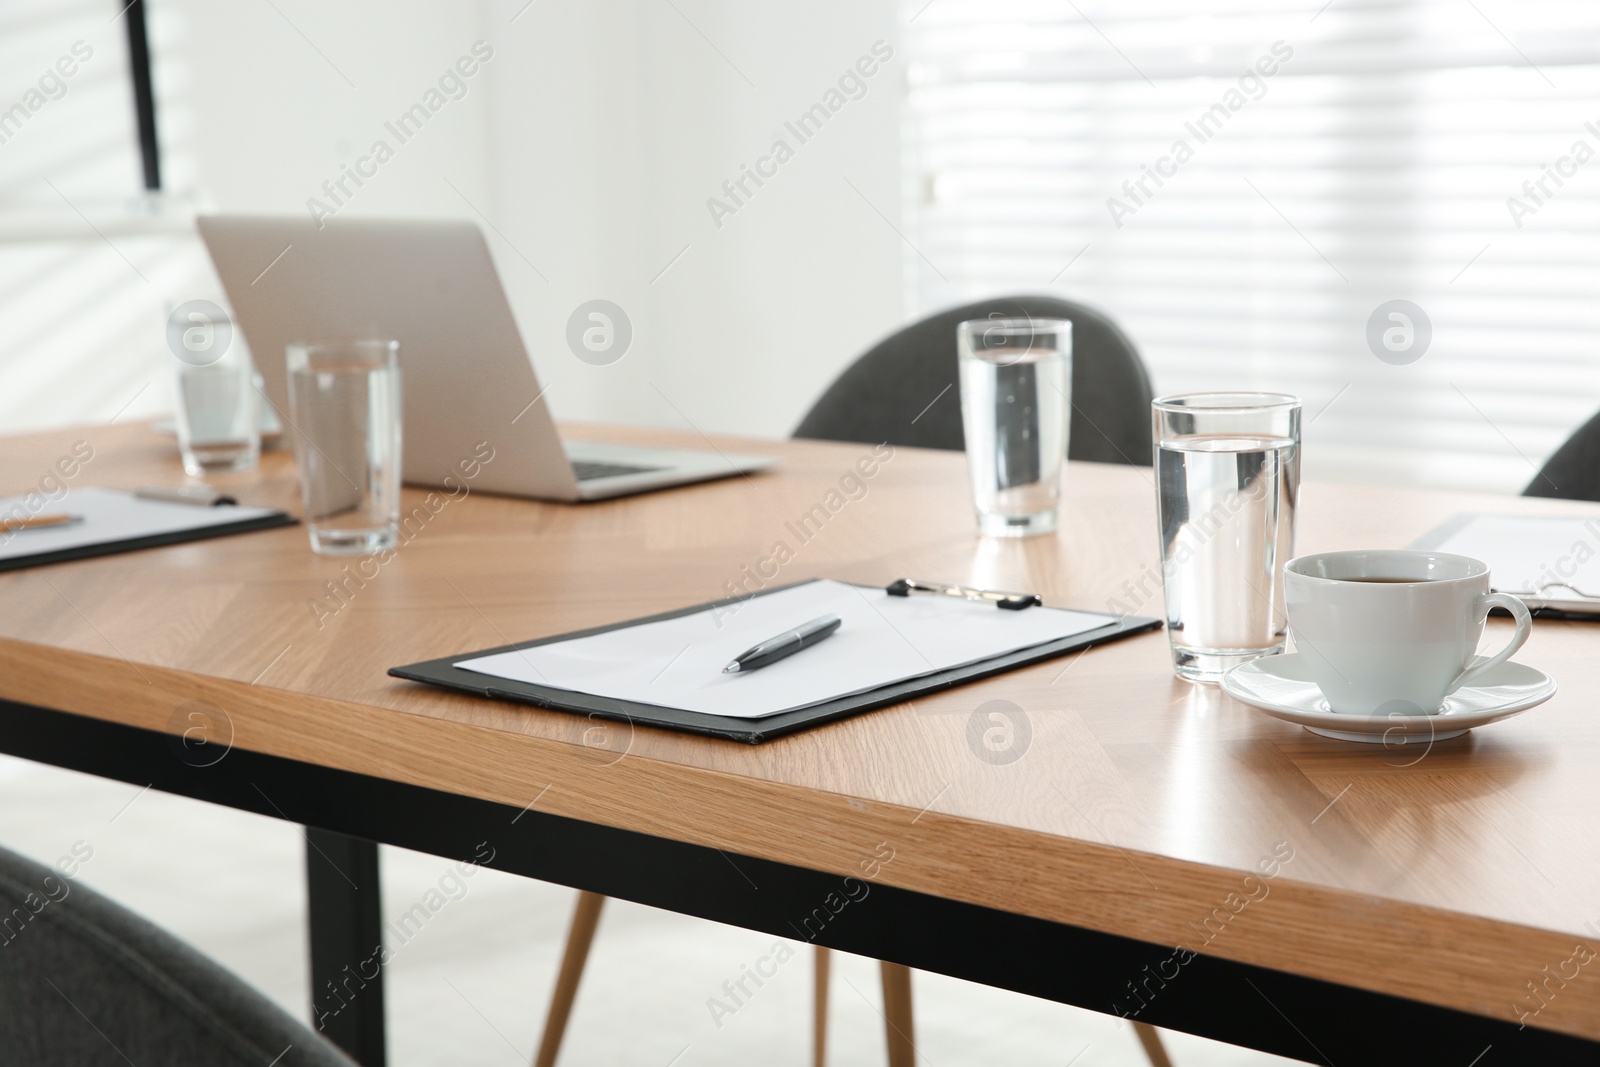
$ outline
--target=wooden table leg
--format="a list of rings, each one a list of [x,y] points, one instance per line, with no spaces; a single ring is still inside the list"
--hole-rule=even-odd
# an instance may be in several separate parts
[[[606,896],[580,890],[540,1045],[534,1060],[534,1067],[554,1067]]]
[[[888,1067],[915,1067],[915,1053],[910,970],[902,965],[881,961],[881,970],[888,1055]]]
[[[1132,1026],[1152,1067],[1173,1067],[1172,1062],[1164,1047],[1157,1029],[1149,1024],[1135,1021]]]
[[[386,1059],[378,844],[370,841],[307,826],[307,876],[313,1025],[364,1067],[384,1067]]]
[[[831,959],[830,950],[818,945],[814,951],[814,1006],[813,1029],[813,1067],[826,1067],[826,1041],[829,1005],[830,967]]]

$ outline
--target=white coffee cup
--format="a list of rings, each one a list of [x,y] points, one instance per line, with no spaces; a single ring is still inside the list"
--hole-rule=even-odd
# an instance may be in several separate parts
[[[1373,550],[1320,553],[1298,557],[1285,564],[1285,606],[1295,647],[1335,713],[1356,715],[1433,714],[1441,709],[1446,696],[1512,657],[1532,632],[1528,608],[1514,595],[1491,592],[1488,566],[1467,556],[1413,550]],[[1470,666],[1490,608],[1499,606],[1512,612],[1517,630],[1508,645],[1486,661]]]

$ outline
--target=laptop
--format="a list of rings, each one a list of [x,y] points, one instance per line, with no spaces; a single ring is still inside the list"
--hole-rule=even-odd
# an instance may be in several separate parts
[[[403,480],[412,485],[439,486],[487,440],[496,452],[494,462],[483,465],[472,487],[493,493],[572,502],[599,500],[757,471],[774,465],[771,457],[561,439],[482,234],[475,224],[461,221],[333,220],[218,215],[199,218],[199,229],[264,382],[266,397],[291,433],[285,348],[288,343],[330,338],[377,337],[399,341],[403,400]]]

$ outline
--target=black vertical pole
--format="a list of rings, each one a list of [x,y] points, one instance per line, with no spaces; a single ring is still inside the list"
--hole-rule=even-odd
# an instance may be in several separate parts
[[[377,843],[307,826],[307,872],[313,1025],[364,1067],[383,1067],[386,1061],[384,1004],[380,944],[382,938]]]
[[[144,0],[130,0],[124,14],[128,36],[130,70],[132,74],[136,115],[145,189],[152,192],[161,190],[160,154],[157,134],[152,82],[152,70],[148,42],[146,15]]]

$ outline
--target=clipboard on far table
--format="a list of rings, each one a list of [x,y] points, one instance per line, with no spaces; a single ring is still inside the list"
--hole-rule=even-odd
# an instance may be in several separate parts
[[[231,504],[207,507],[141,498],[132,492],[92,487],[75,488],[48,510],[72,514],[76,521],[58,526],[0,532],[0,572],[281,527],[297,524],[295,519],[278,509]],[[0,499],[0,517],[15,513],[19,517],[42,509],[28,506],[27,497]]]
[[[489,697],[604,719],[656,726],[753,744],[1159,627],[1159,619],[1038,607],[1017,611],[946,597],[889,597],[884,589],[815,579],[616,624],[392,668],[389,675]],[[746,674],[722,675],[720,666],[759,640],[823,613],[839,614],[844,624],[835,636],[774,665]]]
[[[1489,566],[1494,590],[1519,596],[1536,617],[1574,621],[1600,621],[1600,517],[1484,514],[1459,513],[1413,542],[1410,547],[1456,553],[1480,559]]]

